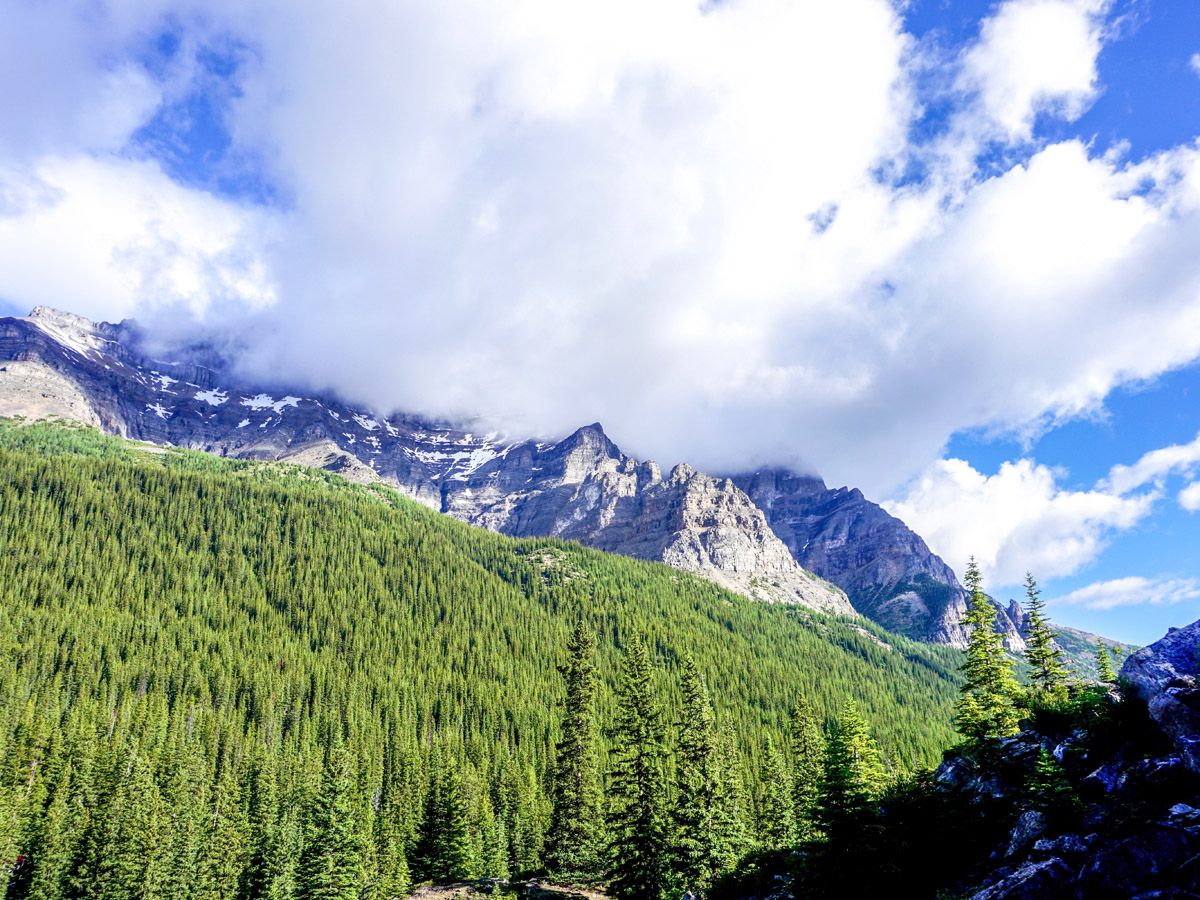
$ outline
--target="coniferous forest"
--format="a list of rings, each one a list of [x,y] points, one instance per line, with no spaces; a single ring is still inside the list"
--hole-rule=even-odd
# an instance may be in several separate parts
[[[547,539],[515,541],[456,523],[383,487],[359,487],[322,472],[140,447],[77,427],[3,424],[0,431],[0,861],[9,898],[109,897],[384,898],[403,896],[416,884],[546,873],[580,884],[603,882],[619,897],[652,897],[712,883],[746,857],[851,827],[856,812],[890,779],[932,763],[951,741],[961,653],[904,640],[867,623],[749,601],[684,573]]]

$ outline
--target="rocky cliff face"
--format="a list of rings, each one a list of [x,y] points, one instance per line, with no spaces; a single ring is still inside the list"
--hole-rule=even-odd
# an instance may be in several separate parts
[[[773,531],[764,514],[732,480],[714,478],[680,464],[665,475],[654,462],[637,462],[620,451],[595,423],[557,442],[515,441],[401,414],[383,417],[345,405],[331,397],[272,391],[241,384],[204,353],[170,361],[143,358],[134,327],[97,324],[70,314],[39,308],[26,318],[0,319],[0,416],[59,417],[81,421],[125,437],[239,457],[283,460],[337,471],[358,481],[384,480],[427,505],[474,524],[514,536],[558,536],[612,552],[664,562],[764,601],[795,603],[847,615],[855,612],[841,589],[803,569]]]
[[[829,489],[820,478],[775,469],[733,476],[733,480],[764,512],[772,528],[803,567],[842,587],[857,610],[892,630],[927,641],[965,647],[967,634],[961,622],[966,610],[967,595],[950,568],[930,550],[922,538],[856,489],[844,488]],[[997,627],[1012,650],[1024,650],[1019,607],[997,605]]]

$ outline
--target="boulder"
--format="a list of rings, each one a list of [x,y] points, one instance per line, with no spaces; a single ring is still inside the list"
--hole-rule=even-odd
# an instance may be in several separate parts
[[[1041,858],[1059,857],[1064,858],[1080,857],[1087,853],[1088,848],[1083,839],[1074,834],[1066,834],[1053,839],[1038,839],[1033,846],[1033,854]]]
[[[1176,886],[1177,871],[1196,851],[1196,839],[1184,829],[1160,824],[1118,841],[1095,848],[1091,860],[1082,873],[1081,881],[1086,890],[1097,896],[1132,896],[1136,893],[1156,887]]]
[[[1200,689],[1195,682],[1200,670],[1200,620],[1183,628],[1173,629],[1159,641],[1131,655],[1122,668],[1121,677],[1146,704],[1151,717],[1171,740],[1187,767],[1193,772],[1200,773]]]
[[[1010,833],[1009,844],[1005,854],[1006,859],[1019,855],[1032,846],[1045,831],[1046,827],[1046,818],[1044,814],[1035,810],[1030,810],[1021,814]]]
[[[1073,892],[1071,886],[1073,871],[1061,858],[1051,858],[1042,861],[1026,863],[998,882],[973,895],[971,900],[1052,900],[1069,897]]]

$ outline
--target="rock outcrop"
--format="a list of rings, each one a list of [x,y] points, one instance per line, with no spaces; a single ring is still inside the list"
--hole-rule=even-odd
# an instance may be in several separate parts
[[[1157,642],[1136,652],[1127,659],[1120,673],[1122,678],[1146,705],[1151,717],[1170,738],[1183,761],[1194,772],[1200,775],[1200,689],[1195,681],[1200,671],[1200,620],[1186,627],[1174,629]]]
[[[656,463],[636,461],[622,453],[595,423],[557,442],[516,440],[403,414],[384,417],[346,404],[331,396],[240,383],[209,351],[192,349],[171,360],[151,360],[141,353],[135,325],[94,323],[71,314],[38,307],[29,317],[0,319],[0,416],[74,419],[125,437],[237,457],[282,460],[333,470],[355,480],[388,482],[422,503],[476,525],[514,536],[555,536],[638,558],[662,561],[763,601],[795,603],[844,615],[855,612],[842,590],[802,568],[775,534],[762,511],[730,479],[717,479],[680,464],[664,476]]]

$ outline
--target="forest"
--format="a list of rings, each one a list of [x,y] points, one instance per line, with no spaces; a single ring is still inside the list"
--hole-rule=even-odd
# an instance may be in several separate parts
[[[594,643],[586,742],[594,740],[604,837],[637,831],[613,799],[645,786],[650,769],[666,810],[689,789],[688,743],[707,742],[719,763],[726,844],[709,870],[793,838],[791,773],[798,734],[852,726],[879,748],[878,772],[899,774],[930,764],[950,741],[961,653],[898,638],[868,623],[749,601],[684,573],[551,540],[513,540],[457,523],[385,488],[356,486],[328,473],[140,446],[74,426],[0,424],[0,872],[8,872],[8,897],[395,897],[424,880],[501,878],[570,867],[554,799],[564,788],[559,749],[573,725],[563,712],[581,641]],[[629,758],[631,734],[650,735],[659,755],[650,762]]]

